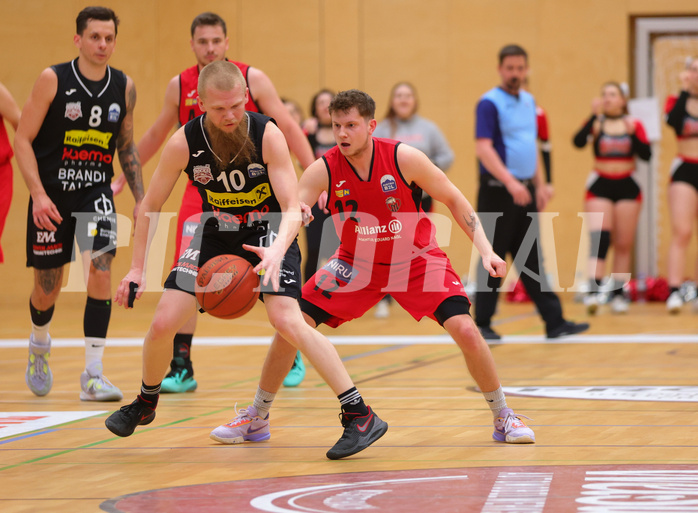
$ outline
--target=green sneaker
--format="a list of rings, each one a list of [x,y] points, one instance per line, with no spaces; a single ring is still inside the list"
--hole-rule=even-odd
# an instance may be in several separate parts
[[[184,359],[180,357],[174,357],[170,366],[170,371],[163,380],[161,386],[161,393],[182,393],[195,391],[198,385],[196,381],[193,377],[193,370],[191,362],[185,363]]]
[[[284,387],[295,387],[299,386],[302,382],[305,376],[306,372],[305,367],[300,351],[298,351],[292,367],[288,374],[283,382]]]

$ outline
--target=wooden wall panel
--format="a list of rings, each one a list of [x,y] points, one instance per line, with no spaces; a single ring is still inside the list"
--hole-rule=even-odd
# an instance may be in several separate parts
[[[562,284],[572,283],[580,240],[577,212],[581,209],[584,183],[591,164],[591,152],[573,149],[570,137],[589,112],[589,103],[605,80],[629,81],[629,16],[696,12],[694,0],[673,0],[659,4],[651,0],[564,2],[553,0],[511,0],[496,3],[471,0],[397,0],[338,2],[327,0],[301,0],[297,2],[237,0],[211,0],[204,5],[184,0],[125,0],[111,3],[122,20],[113,64],[130,74],[137,84],[136,139],[152,124],[162,105],[165,87],[171,77],[194,62],[189,45],[189,28],[192,18],[204,8],[220,13],[228,23],[230,42],[229,56],[261,68],[273,79],[280,94],[296,99],[306,111],[310,98],[319,87],[342,89],[357,87],[367,90],[377,101],[379,119],[385,114],[390,87],[398,80],[409,79],[418,87],[422,115],[435,121],[442,129],[456,152],[456,161],[448,176],[475,202],[477,182],[473,137],[473,109],[480,95],[498,83],[496,55],[502,45],[515,41],[530,51],[531,90],[550,116],[556,195],[548,210],[561,212],[554,233],[545,234],[546,245],[552,244],[554,235]],[[46,0],[29,0],[19,3],[4,0],[0,2],[3,29],[0,33],[0,44],[5,50],[0,58],[0,79],[22,105],[39,73],[46,66],[72,58],[76,54],[72,42],[75,15],[86,1],[53,2]],[[24,246],[27,194],[19,172],[15,172],[15,198],[2,241],[8,263],[0,267],[0,279],[22,279],[18,291],[23,298],[29,293],[31,273],[24,269]],[[465,237],[454,230],[449,251],[459,272],[467,272],[470,248]],[[130,248],[121,248],[114,267],[114,284],[122,277],[129,265]],[[119,212],[129,216],[133,205],[126,192],[118,201]],[[165,209],[177,210],[181,184]],[[145,167],[146,183],[155,166],[155,159]]]

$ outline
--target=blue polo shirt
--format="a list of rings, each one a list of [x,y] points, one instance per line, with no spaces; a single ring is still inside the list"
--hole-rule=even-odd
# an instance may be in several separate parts
[[[507,168],[513,176],[521,180],[534,178],[537,164],[537,133],[536,108],[534,99],[530,93],[520,90],[518,96],[509,94],[499,86],[483,94],[476,108],[476,139],[484,138],[492,140],[494,148]],[[485,167],[479,162],[480,174],[490,175]]]

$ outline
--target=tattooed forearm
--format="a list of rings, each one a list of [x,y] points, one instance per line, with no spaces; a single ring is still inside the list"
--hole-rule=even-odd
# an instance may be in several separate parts
[[[469,217],[464,216],[464,218],[466,225],[470,228],[473,233],[476,231],[480,224],[475,212],[470,212]]]
[[[137,147],[133,139],[133,110],[135,106],[136,98],[136,93],[135,86],[132,86],[127,93],[126,106],[127,104],[127,113],[123,121],[117,140],[117,149],[122,170],[136,201],[140,201],[143,197],[144,191],[142,176],[142,169]]]
[[[55,292],[56,289],[61,286],[63,270],[60,266],[59,268],[47,269],[37,269],[37,279],[38,283],[45,295],[50,295]]]
[[[109,271],[113,257],[114,256],[108,253],[103,253],[98,256],[92,257],[92,264],[96,270],[101,271]]]

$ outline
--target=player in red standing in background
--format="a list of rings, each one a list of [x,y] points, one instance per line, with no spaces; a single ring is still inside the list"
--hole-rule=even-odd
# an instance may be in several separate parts
[[[10,162],[13,155],[12,147],[9,140],[3,119],[8,121],[16,131],[19,122],[20,114],[20,110],[12,96],[4,85],[0,82],[0,238],[2,235],[5,223],[12,199],[13,189],[13,170]],[[0,248],[0,263],[4,263],[4,257],[1,245]]]
[[[200,70],[209,63],[226,59],[225,53],[229,45],[225,21],[215,13],[205,12],[195,17],[191,26],[191,44],[197,63],[171,79],[166,89],[164,105],[158,118],[143,136],[138,145],[142,163],[147,163],[161,147],[172,128],[182,126],[192,119],[202,114],[198,104],[197,86]],[[245,106],[245,111],[260,112],[274,118],[303,169],[312,163],[315,159],[307,139],[301,128],[293,119],[279,97],[273,84],[265,73],[244,63],[232,61],[240,69],[247,82],[249,90],[249,100]],[[190,355],[192,341],[197,319],[195,313],[175,336],[173,354],[169,372],[162,384],[162,393],[176,393],[194,391],[197,387]],[[186,187],[177,219],[175,263],[183,250],[187,248],[200,219],[202,208],[201,197],[189,179]]]

